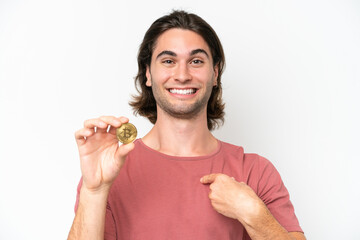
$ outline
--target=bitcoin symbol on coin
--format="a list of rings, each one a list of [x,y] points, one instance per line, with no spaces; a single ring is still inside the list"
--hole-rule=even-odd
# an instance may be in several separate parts
[[[116,135],[119,141],[125,144],[129,143],[135,140],[137,135],[137,130],[135,126],[133,124],[129,123],[124,123],[126,124],[122,124],[119,128],[116,129]]]
[[[131,137],[131,130],[127,128],[124,128],[123,133],[123,137],[127,139]]]

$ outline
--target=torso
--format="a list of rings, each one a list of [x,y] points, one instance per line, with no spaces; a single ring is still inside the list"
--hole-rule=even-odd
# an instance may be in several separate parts
[[[223,154],[224,143],[220,142],[217,150],[210,155],[199,157],[174,157],[159,153],[147,147],[141,140],[137,140],[135,150],[129,156],[119,176],[113,185],[109,198],[109,204],[116,220],[116,228],[122,237],[117,239],[232,239],[242,239],[244,228],[237,220],[228,218],[216,212],[212,207],[208,198],[209,186],[200,183],[200,178],[210,173],[221,172],[241,179],[241,171],[240,162],[236,163],[237,169],[227,160],[227,156]],[[236,152],[237,158],[242,159],[243,152],[241,147],[231,154]]]

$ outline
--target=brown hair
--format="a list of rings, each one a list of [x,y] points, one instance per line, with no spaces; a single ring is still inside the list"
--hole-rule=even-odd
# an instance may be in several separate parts
[[[214,129],[224,122],[224,109],[225,105],[222,101],[222,95],[221,76],[225,66],[225,57],[221,43],[217,35],[210,25],[197,15],[188,13],[184,11],[173,11],[171,14],[163,16],[155,21],[146,32],[143,40],[140,46],[138,54],[138,73],[135,79],[135,85],[139,95],[133,96],[133,100],[128,103],[134,108],[134,113],[148,118],[151,123],[155,124],[157,117],[157,113],[156,102],[152,93],[152,89],[146,86],[146,67],[150,66],[152,54],[159,36],[166,31],[173,28],[178,28],[192,31],[202,36],[209,46],[213,59],[214,68],[218,64],[218,73],[217,86],[213,87],[212,92],[207,107],[207,122],[209,131]]]

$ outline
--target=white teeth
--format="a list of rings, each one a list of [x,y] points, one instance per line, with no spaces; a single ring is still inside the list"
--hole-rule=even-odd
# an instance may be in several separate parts
[[[172,93],[185,95],[190,94],[191,94],[195,93],[195,89],[170,89],[169,91]]]

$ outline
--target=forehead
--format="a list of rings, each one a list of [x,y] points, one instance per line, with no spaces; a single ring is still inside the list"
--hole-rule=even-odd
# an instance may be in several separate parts
[[[202,49],[207,52],[209,56],[211,56],[211,52],[208,45],[201,35],[193,31],[175,28],[168,30],[161,34],[158,38],[156,42],[155,47],[153,51],[153,56],[155,56],[159,53],[165,50],[173,51],[177,54],[190,54],[191,51],[197,49]]]

